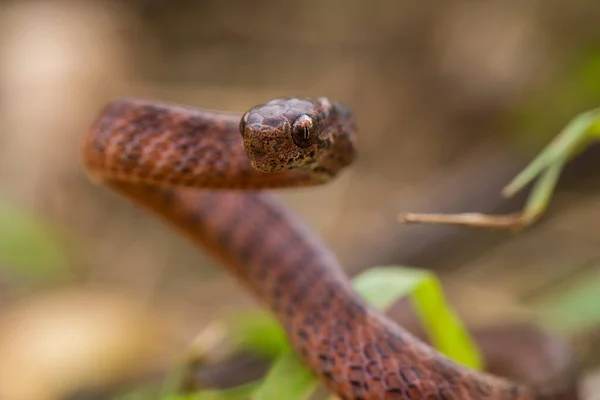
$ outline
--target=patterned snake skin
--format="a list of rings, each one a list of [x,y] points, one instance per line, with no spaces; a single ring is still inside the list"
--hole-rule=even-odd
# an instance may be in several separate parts
[[[219,260],[251,291],[274,312],[285,329],[296,352],[316,376],[341,399],[367,400],[408,399],[449,400],[524,400],[537,399],[578,400],[575,372],[568,348],[559,340],[551,339],[549,347],[555,354],[528,377],[515,381],[467,369],[451,361],[371,307],[355,294],[336,258],[295,215],[262,189],[308,186],[326,183],[355,159],[355,124],[351,112],[343,104],[323,98],[315,99],[275,99],[251,109],[243,115],[216,112],[140,99],[116,100],[105,108],[84,139],[83,161],[92,178],[161,218]],[[521,354],[509,347],[504,349],[519,366],[520,357],[536,353]]]

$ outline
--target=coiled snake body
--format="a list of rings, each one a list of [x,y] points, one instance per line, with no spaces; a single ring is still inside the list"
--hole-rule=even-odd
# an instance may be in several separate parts
[[[315,375],[334,393],[343,399],[366,400],[402,399],[457,400],[577,399],[576,389],[572,389],[572,372],[562,365],[550,369],[554,372],[535,384],[519,383],[467,369],[451,361],[373,309],[354,293],[336,258],[294,215],[269,194],[257,190],[262,189],[316,185],[327,182],[354,160],[355,125],[352,114],[342,103],[321,99],[277,99],[251,109],[243,115],[214,112],[146,100],[122,99],[107,105],[85,137],[83,149],[83,162],[92,176],[115,191],[160,216],[230,268],[237,278],[273,310],[283,325],[295,350]]]

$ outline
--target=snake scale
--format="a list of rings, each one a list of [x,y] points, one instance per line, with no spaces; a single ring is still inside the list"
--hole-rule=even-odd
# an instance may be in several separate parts
[[[336,257],[315,236],[299,218],[264,189],[310,186],[327,183],[355,159],[356,124],[352,112],[342,103],[324,98],[310,99],[298,98],[276,99],[254,107],[243,114],[217,112],[150,100],[125,98],[113,101],[104,108],[83,139],[82,161],[92,178],[162,219],[228,267],[238,280],[273,311],[285,329],[294,349],[310,370],[334,393],[344,400],[422,400],[575,400],[579,398],[575,382],[577,376],[566,345],[557,339],[550,339],[549,349],[560,356],[536,363],[535,379],[512,380],[468,369],[450,360],[367,304],[354,292]],[[522,354],[511,354],[516,366]]]

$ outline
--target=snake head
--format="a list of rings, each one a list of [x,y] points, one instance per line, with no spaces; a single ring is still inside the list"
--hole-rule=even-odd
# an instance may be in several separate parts
[[[253,167],[264,172],[277,172],[294,168],[314,168],[318,165],[318,161],[331,145],[331,136],[327,129],[331,124],[333,106],[324,98],[313,100],[309,99],[289,98],[287,99],[276,99],[254,107],[245,113],[240,122],[240,129],[244,142],[245,149]]]

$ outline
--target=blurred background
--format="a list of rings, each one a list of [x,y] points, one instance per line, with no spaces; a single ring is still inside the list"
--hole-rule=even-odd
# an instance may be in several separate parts
[[[430,269],[440,276],[452,302],[472,325],[533,316],[575,342],[585,367],[584,386],[600,379],[597,326],[600,321],[600,149],[592,146],[567,167],[547,214],[538,224],[518,234],[443,226],[404,225],[397,220],[402,212],[508,212],[520,209],[527,193],[506,201],[499,191],[578,113],[600,105],[600,4],[592,0],[465,0],[416,2],[407,0],[309,0],[292,2],[270,0],[0,1],[0,387],[6,388],[6,400],[64,399],[89,392],[86,396],[160,374],[173,364],[200,331],[229,311],[259,305],[225,271],[157,220],[87,179],[79,160],[80,139],[105,104],[116,97],[137,96],[238,113],[278,96],[328,96],[352,105],[359,127],[359,159],[337,181],[325,187],[281,191],[282,199],[305,218],[342,261],[351,276],[373,266],[398,264]]]

